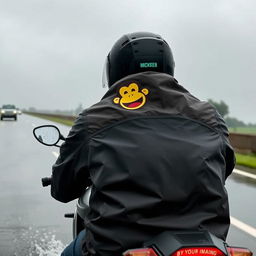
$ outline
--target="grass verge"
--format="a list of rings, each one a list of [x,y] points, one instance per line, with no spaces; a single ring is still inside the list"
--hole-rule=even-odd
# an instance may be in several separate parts
[[[35,114],[34,113],[32,114],[30,113],[29,115],[35,116],[42,119],[48,120],[59,123],[69,126],[71,126],[75,123],[73,121],[61,118],[54,117],[45,115]]]
[[[230,127],[229,130],[229,132],[238,133],[251,134],[255,134],[256,136],[256,127],[236,127],[234,128]]]
[[[256,169],[256,154],[249,154],[247,155],[236,153],[236,164],[238,165],[245,166],[251,168]]]

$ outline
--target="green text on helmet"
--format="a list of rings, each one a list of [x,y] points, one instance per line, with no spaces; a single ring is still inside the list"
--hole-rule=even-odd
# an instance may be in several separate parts
[[[157,68],[157,62],[146,62],[144,63],[140,63],[140,67],[143,68]]]

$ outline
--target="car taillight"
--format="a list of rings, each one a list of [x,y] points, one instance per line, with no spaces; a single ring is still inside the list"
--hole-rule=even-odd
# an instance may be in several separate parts
[[[184,248],[180,249],[171,255],[172,256],[226,256],[223,252],[216,248],[212,247],[191,247],[189,248]]]
[[[227,249],[229,253],[230,256],[251,256],[254,254],[251,251],[245,248],[231,247],[227,247]]]
[[[137,249],[128,250],[122,254],[124,255],[122,256],[158,256],[158,254],[151,248],[141,248]]]

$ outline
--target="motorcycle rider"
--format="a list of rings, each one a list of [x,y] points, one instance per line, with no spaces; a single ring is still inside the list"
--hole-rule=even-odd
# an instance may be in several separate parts
[[[224,186],[226,179],[233,170],[235,162],[234,152],[229,142],[227,128],[224,121],[213,106],[196,98],[180,85],[174,77],[174,62],[171,50],[166,41],[159,35],[147,32],[138,32],[122,36],[114,45],[108,55],[104,69],[103,83],[110,88],[100,102],[83,111],[76,120],[65,142],[60,149],[60,155],[53,167],[51,192],[53,197],[62,202],[68,202],[77,198],[83,193],[86,186],[91,185],[90,211],[85,220],[86,232],[81,233],[75,241],[64,251],[62,255],[79,255],[81,245],[84,254],[101,255],[119,255],[129,248],[139,247],[143,242],[168,229],[206,229],[218,237],[225,240],[230,223],[229,216],[228,197]]]

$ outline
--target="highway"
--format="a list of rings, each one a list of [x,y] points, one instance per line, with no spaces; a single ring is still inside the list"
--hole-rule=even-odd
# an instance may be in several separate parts
[[[0,207],[1,211],[0,220],[0,256],[18,255],[21,256],[35,255],[46,256],[54,256],[64,248],[64,245],[69,243],[72,238],[72,219],[64,219],[64,213],[69,212],[73,212],[75,203],[63,204],[51,198],[49,187],[45,188],[41,187],[41,177],[50,176],[52,164],[56,161],[56,157],[52,152],[58,152],[58,148],[54,147],[47,147],[42,145],[35,140],[32,133],[33,127],[50,122],[25,115],[20,115],[17,122],[4,120],[0,122],[0,179]],[[67,135],[69,127],[58,125],[64,135]]]
[[[55,162],[58,155],[58,148],[54,147],[47,147],[42,145],[35,140],[32,133],[34,127],[45,124],[51,124],[52,122],[22,114],[24,115],[18,116],[17,122],[10,120],[0,121],[0,207],[1,211],[0,220],[0,256],[11,256],[15,255],[24,256],[32,255],[49,256],[55,256],[59,255],[65,245],[71,241],[72,237],[72,219],[64,219],[64,213],[73,212],[75,205],[75,201],[65,204],[55,201],[50,195],[50,187],[44,188],[41,185],[41,177],[49,176],[51,173],[51,166]],[[256,180],[254,176],[248,177],[241,173],[233,173],[226,183],[226,187],[229,194],[231,218],[232,223],[227,240],[230,245],[249,247],[256,254],[256,206],[255,202],[256,194]],[[66,136],[70,127],[57,124],[64,136]]]

